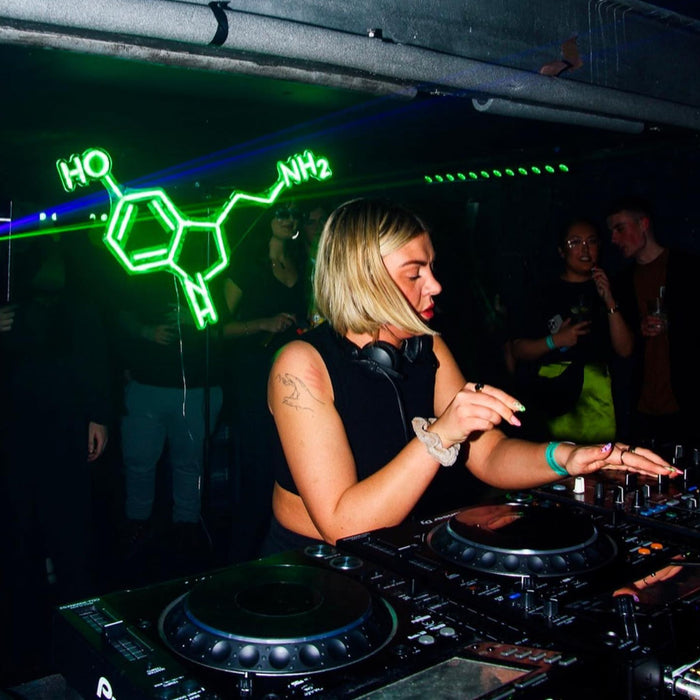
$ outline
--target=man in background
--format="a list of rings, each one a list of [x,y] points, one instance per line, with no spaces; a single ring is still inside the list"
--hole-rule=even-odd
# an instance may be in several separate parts
[[[657,241],[651,209],[648,203],[638,197],[625,197],[616,201],[608,208],[606,220],[613,241],[625,258],[634,260],[634,264],[623,272],[622,286],[636,303],[637,317],[630,322],[641,338],[631,385],[632,439],[663,443],[692,441],[700,414],[697,397],[700,386],[700,365],[694,357],[695,333],[693,327],[696,321],[698,294],[694,279],[699,269],[697,256],[665,247]]]

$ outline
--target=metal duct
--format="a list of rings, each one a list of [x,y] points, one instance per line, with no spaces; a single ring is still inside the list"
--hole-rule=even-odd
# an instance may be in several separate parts
[[[8,41],[8,28],[14,32],[14,40],[21,41],[22,32],[40,30],[48,35],[59,33],[66,37],[87,36],[108,41],[123,47],[146,40],[167,42],[164,48],[190,55],[199,51],[211,52],[211,43],[217,38],[217,55],[238,60],[242,58],[267,66],[295,65],[327,75],[345,75],[355,73],[374,80],[408,84],[420,90],[461,95],[487,94],[546,106],[554,106],[600,115],[634,119],[700,130],[700,109],[639,95],[536,74],[448,54],[297,22],[225,9],[227,28],[223,40],[219,21],[210,6],[166,0],[73,0],[69,3],[40,0],[0,0],[0,17],[4,18],[4,29],[0,25],[0,40]]]
[[[502,116],[522,118],[597,128],[626,133],[639,134],[645,129],[642,122],[604,116],[571,110],[555,108],[510,101],[497,98],[488,99],[473,99],[472,104],[477,111]]]

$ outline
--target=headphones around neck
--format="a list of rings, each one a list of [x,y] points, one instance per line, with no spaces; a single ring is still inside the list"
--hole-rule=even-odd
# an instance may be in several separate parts
[[[376,341],[361,348],[353,348],[353,361],[368,369],[371,373],[386,376],[393,379],[403,378],[403,365],[406,361],[412,363],[416,360],[422,349],[422,336],[412,336],[404,341],[399,349],[385,341]]]

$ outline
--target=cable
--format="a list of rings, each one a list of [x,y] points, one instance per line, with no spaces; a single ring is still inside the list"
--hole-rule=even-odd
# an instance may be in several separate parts
[[[388,372],[378,363],[374,363],[375,367],[374,368],[382,374],[390,383],[394,391],[396,397],[406,444],[409,442],[409,436],[407,428],[407,424],[403,402],[403,400],[396,384]]]

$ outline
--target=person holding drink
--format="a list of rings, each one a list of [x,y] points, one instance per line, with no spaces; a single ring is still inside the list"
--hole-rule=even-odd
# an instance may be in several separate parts
[[[524,400],[544,425],[541,436],[589,442],[614,439],[618,431],[612,388],[612,366],[615,358],[628,358],[633,352],[634,336],[619,306],[606,272],[600,265],[600,238],[595,224],[587,218],[573,218],[562,228],[558,250],[564,265],[561,274],[545,283],[533,294],[526,311],[513,321],[513,354],[517,361],[516,380]]]
[[[612,203],[607,210],[607,225],[614,243],[625,258],[635,261],[622,274],[621,285],[636,307],[640,340],[636,369],[631,384],[633,418],[632,440],[665,443],[692,441],[694,445],[700,444],[695,437],[700,413],[697,399],[700,388],[700,365],[696,358],[696,312],[699,295],[695,281],[700,263],[698,256],[689,252],[669,249],[657,242],[651,209],[647,202],[637,197],[624,197]]]

